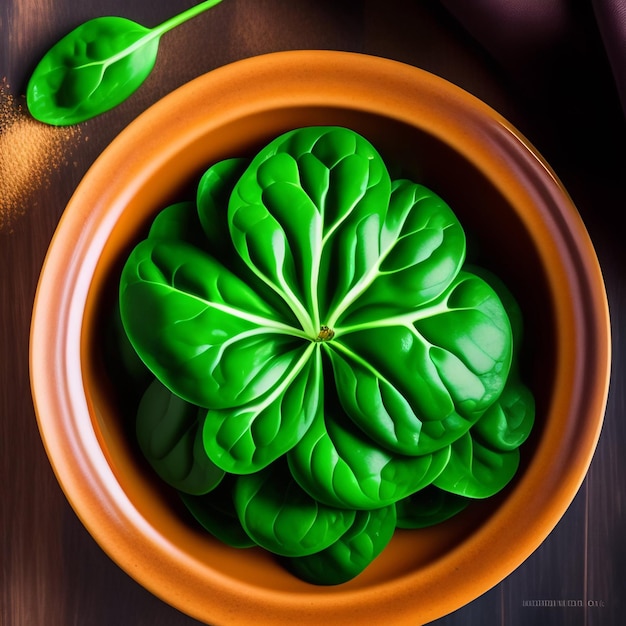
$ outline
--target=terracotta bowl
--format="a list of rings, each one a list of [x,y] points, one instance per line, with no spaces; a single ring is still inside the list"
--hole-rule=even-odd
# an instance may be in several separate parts
[[[211,72],[178,89],[141,115],[106,149],[78,187],[59,224],[44,265],[34,307],[31,344],[32,389],[42,438],[61,486],[82,522],[100,545],[124,570],[157,596],[193,617],[212,624],[352,624],[356,623],[419,624],[436,619],[468,603],[507,576],[539,546],[565,512],[586,474],[600,431],[606,401],[610,361],[608,308],[599,265],[587,232],[570,198],[549,166],[511,125],[486,105],[440,78],[397,62],[352,53],[296,51],[256,57]],[[223,158],[249,155],[279,133],[296,127],[321,124],[343,125],[363,134],[388,158],[403,164],[413,177],[444,196],[473,236],[483,265],[491,268],[510,286],[522,306],[525,319],[524,373],[537,398],[537,422],[531,437],[522,449],[522,465],[513,482],[499,496],[472,506],[456,518],[428,530],[397,532],[389,547],[361,576],[341,586],[320,588],[297,580],[264,551],[231,549],[217,542],[195,525],[177,501],[146,466],[133,441],[118,392],[103,359],[104,321],[114,300],[121,263],[158,209],[186,197],[206,167]]]

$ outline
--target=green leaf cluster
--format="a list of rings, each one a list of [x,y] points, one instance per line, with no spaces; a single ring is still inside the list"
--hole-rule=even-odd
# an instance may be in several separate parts
[[[167,207],[156,216],[148,234],[132,251],[121,274],[119,304],[125,336],[154,378],[137,411],[137,435],[141,449],[159,476],[181,492],[184,504],[210,533],[235,547],[260,546],[283,558],[291,572],[315,584],[338,584],[357,576],[385,547],[396,527],[418,528],[438,523],[463,510],[474,499],[491,497],[509,483],[519,466],[519,450],[534,422],[534,400],[518,373],[521,317],[513,297],[495,276],[466,264],[465,232],[449,206],[433,191],[408,179],[392,179],[383,158],[363,136],[343,127],[307,127],[281,134],[250,159],[234,158],[214,164],[202,175],[195,200]]]

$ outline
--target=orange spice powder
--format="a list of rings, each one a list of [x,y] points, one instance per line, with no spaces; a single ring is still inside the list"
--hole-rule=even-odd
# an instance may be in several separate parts
[[[79,126],[63,127],[48,126],[33,119],[25,109],[25,105],[10,93],[10,87],[4,78],[0,84],[0,232],[12,229],[15,222],[33,206],[33,193],[50,185],[52,172],[70,165],[69,159],[72,150],[77,144],[81,136],[81,130]]]

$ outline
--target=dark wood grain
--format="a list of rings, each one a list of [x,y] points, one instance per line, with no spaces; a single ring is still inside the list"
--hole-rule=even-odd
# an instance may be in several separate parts
[[[603,433],[588,476],[565,516],[540,548],[506,580],[467,606],[433,623],[437,626],[620,626],[626,613],[626,381],[626,335],[619,321],[626,319],[626,262],[624,221],[614,217],[626,208],[624,121],[610,79],[596,95],[576,102],[577,111],[564,112],[564,93],[548,93],[533,101],[520,92],[505,71],[435,2],[407,0],[224,0],[221,6],[163,37],[157,67],[141,89],[115,111],[84,124],[65,161],[54,167],[45,181],[24,196],[24,205],[9,227],[0,229],[0,599],[1,626],[141,626],[189,626],[195,622],[146,591],[115,565],[91,538],[70,507],[56,481],[38,433],[29,389],[28,350],[30,316],[38,275],[54,229],[74,189],[97,155],[130,121],[165,94],[198,75],[235,60],[267,52],[299,48],[321,48],[360,51],[404,61],[436,73],[470,91],[508,117],[541,150],[567,186],[590,231],[604,271],[613,322],[614,355],[611,388]],[[0,5],[0,75],[5,89],[20,105],[27,78],[43,51],[84,19],[104,14],[120,14],[150,26],[191,5],[192,1],[140,0],[135,1],[5,0]],[[540,601],[553,601],[556,606],[535,606]]]

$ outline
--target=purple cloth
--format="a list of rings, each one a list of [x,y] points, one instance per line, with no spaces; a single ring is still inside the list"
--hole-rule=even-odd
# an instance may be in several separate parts
[[[512,81],[527,95],[536,99],[548,96],[556,97],[559,106],[566,106],[568,101],[581,97],[590,104],[599,89],[606,93],[611,89],[620,96],[622,111],[626,115],[626,2],[622,0],[590,0],[586,3],[575,0],[441,0],[441,3],[507,72]]]

